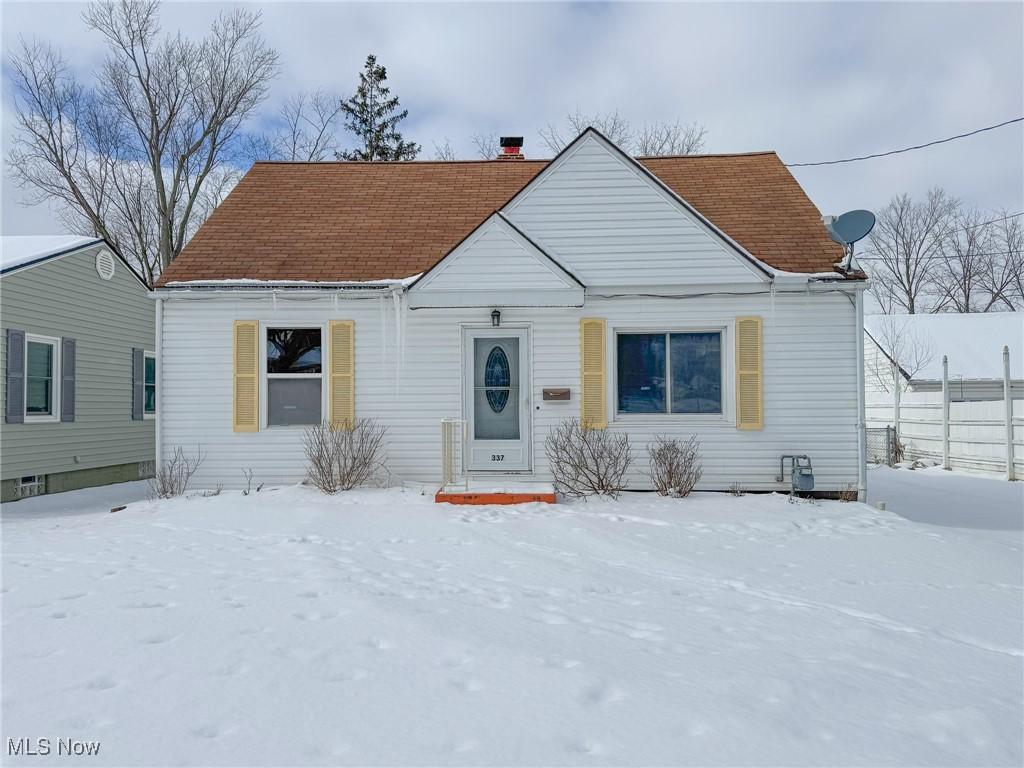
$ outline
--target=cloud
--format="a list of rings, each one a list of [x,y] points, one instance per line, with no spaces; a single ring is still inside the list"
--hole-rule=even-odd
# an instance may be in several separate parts
[[[587,113],[616,109],[633,121],[696,120],[708,126],[708,151],[723,152],[774,149],[790,162],[826,160],[892,149],[955,134],[1024,114],[1024,46],[1021,41],[1024,7],[1019,4],[555,4],[402,4],[270,3],[262,6],[265,36],[282,54],[283,71],[271,90],[268,113],[297,89],[350,92],[367,53],[374,52],[388,69],[391,86],[411,115],[403,128],[430,153],[433,141],[449,138],[460,155],[471,156],[474,133],[523,134],[528,156],[545,156],[536,129],[578,108]],[[1024,133],[1019,125],[939,147],[875,161],[793,171],[815,202],[825,213],[882,205],[897,192],[920,194],[935,184],[979,207],[1024,210]],[[6,50],[19,34],[55,41],[84,74],[97,67],[103,46],[79,21],[80,4],[3,4],[3,42]],[[167,3],[163,10],[163,28],[199,36],[224,5]],[[4,178],[4,231],[48,231],[52,226],[45,210],[18,207],[20,195]],[[5,101],[4,132],[11,127]]]

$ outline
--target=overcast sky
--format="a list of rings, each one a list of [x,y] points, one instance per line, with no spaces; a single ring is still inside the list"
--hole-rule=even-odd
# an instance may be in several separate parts
[[[282,69],[265,108],[269,114],[294,90],[319,88],[349,94],[368,52],[376,53],[409,116],[402,128],[431,155],[433,141],[448,138],[461,156],[473,157],[470,136],[477,132],[526,136],[526,156],[546,156],[536,130],[578,108],[587,114],[617,109],[632,122],[681,119],[705,124],[709,153],[775,149],[786,162],[831,160],[918,144],[1024,115],[1024,5],[1017,3],[796,4],[419,4],[261,3],[264,36],[281,53]],[[794,172],[823,213],[879,207],[900,191],[918,195],[935,184],[979,207],[1024,210],[1024,132],[1019,125],[901,156]],[[4,55],[21,36],[51,40],[86,79],[102,59],[102,42],[80,22],[81,3],[17,3],[4,1],[1,7]],[[2,209],[4,234],[60,232],[46,206],[23,207],[23,195],[4,175]],[[163,28],[200,37],[223,3],[165,3]],[[3,135],[6,143],[11,127],[5,58]]]

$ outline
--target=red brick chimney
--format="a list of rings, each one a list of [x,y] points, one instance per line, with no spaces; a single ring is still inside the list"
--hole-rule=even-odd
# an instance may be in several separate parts
[[[526,156],[522,155],[523,137],[516,137],[504,136],[500,138],[500,145],[501,149],[497,159],[500,160],[524,160]]]

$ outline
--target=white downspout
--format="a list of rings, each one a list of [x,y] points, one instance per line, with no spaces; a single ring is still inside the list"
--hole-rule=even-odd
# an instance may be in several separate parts
[[[858,501],[865,502],[867,498],[867,460],[866,427],[865,380],[864,368],[865,364],[864,341],[864,305],[863,290],[855,290],[855,302],[857,337],[857,422],[858,458]]]
[[[159,472],[162,465],[163,452],[162,447],[163,395],[163,307],[164,297],[157,295],[156,300],[155,328],[156,334],[155,344],[156,366],[156,379],[155,448],[155,471]]]

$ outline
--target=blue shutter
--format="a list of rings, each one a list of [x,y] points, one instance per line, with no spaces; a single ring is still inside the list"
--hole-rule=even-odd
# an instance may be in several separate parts
[[[21,330],[8,329],[6,350],[5,421],[9,423],[24,423],[25,371],[25,332]]]
[[[132,420],[142,420],[144,416],[144,350],[132,348],[132,405],[131,416]]]
[[[61,338],[61,391],[60,398],[61,406],[60,421],[65,422],[74,422],[75,418],[76,355],[76,340],[69,338]]]

